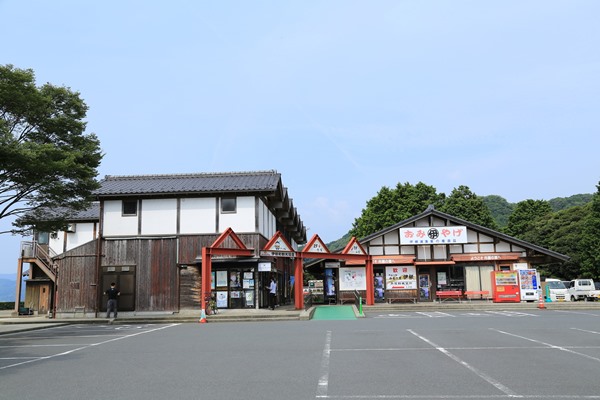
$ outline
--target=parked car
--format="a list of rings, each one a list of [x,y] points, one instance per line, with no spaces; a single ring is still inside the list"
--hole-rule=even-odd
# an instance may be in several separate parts
[[[545,301],[550,302],[558,302],[571,301],[570,296],[567,288],[561,280],[548,278],[542,285],[544,293]]]
[[[600,291],[596,289],[593,279],[575,279],[570,282],[568,290],[571,301],[576,301],[580,300],[591,301],[598,299],[600,299]]]

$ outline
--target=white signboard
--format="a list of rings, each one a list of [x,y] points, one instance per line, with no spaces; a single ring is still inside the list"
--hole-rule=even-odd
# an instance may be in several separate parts
[[[270,262],[259,262],[258,265],[258,271],[261,272],[270,272],[271,270],[272,263]]]
[[[216,298],[216,304],[218,308],[226,308],[228,305],[228,292],[226,291],[217,291]]]
[[[364,267],[345,267],[339,269],[339,291],[358,290],[366,290],[366,275]]]
[[[467,243],[467,230],[465,226],[444,226],[440,227],[422,227],[400,228],[400,240],[402,245],[441,244],[448,244]]]
[[[386,269],[386,289],[417,289],[416,266],[387,266]]]

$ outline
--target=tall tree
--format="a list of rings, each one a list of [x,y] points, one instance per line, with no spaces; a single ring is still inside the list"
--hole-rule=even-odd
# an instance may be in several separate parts
[[[581,239],[582,245],[582,254],[581,267],[582,277],[600,278],[600,238],[599,234],[600,230],[600,182],[597,186],[597,191],[593,196],[590,206],[590,214],[585,222]]]
[[[570,260],[565,262],[540,266],[541,275],[569,280],[582,277],[582,259],[585,247],[583,237],[584,227],[591,213],[591,206],[588,204],[583,206],[576,206],[538,218],[529,225],[529,229],[521,235],[521,239],[540,246],[569,256]]]
[[[520,238],[530,229],[532,223],[538,218],[543,218],[549,216],[553,211],[548,201],[542,200],[535,200],[529,199],[517,203],[513,212],[509,217],[508,224],[504,230],[506,234]]]
[[[87,106],[77,93],[65,87],[58,87],[48,83],[37,88],[33,71],[19,69],[7,64],[0,67],[0,218],[15,217],[13,233],[26,233],[32,226],[38,230],[51,231],[64,227],[66,212],[61,210],[81,210],[88,206],[92,191],[98,187],[96,179],[98,167],[102,158],[99,141],[94,134],[85,134]],[[53,210],[50,218],[47,210]]]
[[[453,190],[444,203],[440,208],[440,211],[482,226],[492,229],[497,229],[497,225],[483,199],[472,192],[469,187],[462,185]]]
[[[398,183],[395,189],[384,187],[372,198],[367,203],[366,208],[362,210],[361,216],[354,221],[353,227],[350,232],[351,235],[360,238],[364,237],[411,217],[426,210],[429,205],[440,206],[445,198],[445,194],[438,194],[435,188],[420,182],[413,186],[409,183],[402,184]]]
[[[514,205],[510,203],[504,198],[498,195],[489,195],[487,196],[483,196],[482,198],[484,202],[490,210],[491,214],[499,228],[503,228],[507,225],[509,216],[514,211]]]

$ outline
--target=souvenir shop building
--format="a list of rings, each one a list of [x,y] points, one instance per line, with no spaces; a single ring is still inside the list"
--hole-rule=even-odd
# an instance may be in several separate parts
[[[350,292],[357,290],[366,298],[367,303],[404,301],[425,302],[434,301],[440,292],[485,292],[492,293],[491,271],[508,271],[520,269],[534,269],[536,265],[563,262],[570,259],[564,255],[523,241],[438,211],[431,206],[425,212],[364,238],[358,242],[358,250],[368,254],[367,261],[336,261],[321,259],[307,263],[306,269],[323,280],[324,298],[341,302],[354,299]]]

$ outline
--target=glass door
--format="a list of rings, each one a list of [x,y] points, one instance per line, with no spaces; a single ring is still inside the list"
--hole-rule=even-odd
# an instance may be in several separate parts
[[[430,279],[430,275],[428,274],[419,274],[419,300],[422,301],[430,301],[431,299],[431,295],[430,290],[431,286]]]

